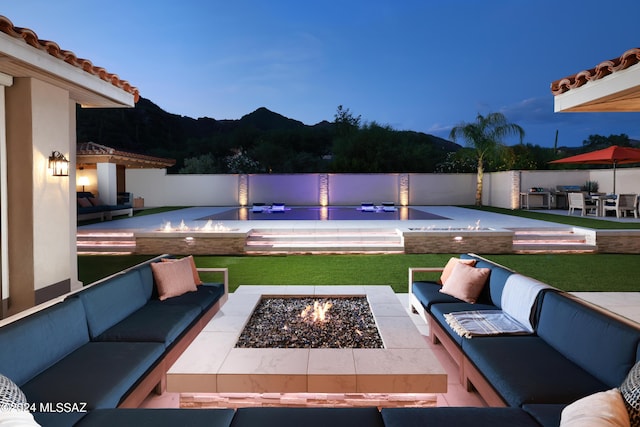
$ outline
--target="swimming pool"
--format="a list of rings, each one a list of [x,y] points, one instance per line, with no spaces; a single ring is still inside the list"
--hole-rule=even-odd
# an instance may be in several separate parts
[[[200,220],[211,220],[215,221],[236,220],[377,220],[449,220],[449,218],[424,211],[408,207],[400,207],[393,211],[385,211],[381,210],[371,211],[363,211],[358,208],[352,207],[293,207],[277,212],[253,212],[251,208],[229,208],[228,210],[197,219]]]

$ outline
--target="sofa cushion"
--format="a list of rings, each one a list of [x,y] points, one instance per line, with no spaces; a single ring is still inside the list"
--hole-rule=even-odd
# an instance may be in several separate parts
[[[489,268],[482,268],[472,267],[463,263],[456,263],[452,270],[451,274],[447,280],[443,285],[440,292],[450,295],[467,302],[472,303],[476,302],[488,278],[491,271]]]
[[[168,346],[189,327],[192,322],[201,314],[201,308],[196,305],[177,305],[155,304],[149,303],[127,317],[95,338],[96,341],[160,342]]]
[[[627,412],[624,401],[618,389],[613,389],[596,393],[585,397],[576,401],[569,405],[562,411],[561,416],[560,427],[628,427],[630,424],[629,414]]]
[[[440,277],[439,283],[444,284],[450,276],[454,268],[457,263],[462,263],[466,264],[470,266],[475,266],[477,260],[473,259],[462,259],[454,257],[451,257],[448,261],[443,270]]]
[[[526,403],[568,403],[590,394],[611,388],[562,355],[538,336],[499,336],[468,339],[462,342],[462,348],[468,358],[479,370],[509,406],[518,407]]]
[[[431,305],[431,315],[437,320],[440,325],[457,344],[462,346],[462,341],[466,339],[462,336],[454,332],[446,321],[444,315],[449,313],[472,310],[494,310],[497,308],[493,305],[479,304],[472,304],[464,302],[459,302],[455,303],[442,303]]]
[[[638,343],[640,339],[640,329],[632,326],[580,302],[576,299],[563,293],[547,292],[543,295],[537,334],[551,346],[573,362],[607,385],[606,389],[620,386],[635,362]]]
[[[197,288],[195,292],[189,292],[182,295],[161,301],[157,299],[153,299],[149,301],[149,304],[173,305],[198,305],[203,311],[209,308],[216,302],[217,302],[224,293],[224,284],[220,283],[205,283]]]
[[[452,296],[439,292],[442,286],[436,282],[426,281],[418,281],[412,283],[412,292],[415,296],[428,311],[434,303],[453,303],[460,302],[460,300]]]
[[[182,295],[188,292],[193,292],[197,290],[194,280],[190,262],[188,258],[184,258],[173,262],[165,263],[152,263],[151,267],[158,291],[159,299],[162,300]]]
[[[140,284],[142,288],[146,300],[155,299],[158,297],[156,287],[154,282],[153,273],[151,269],[151,263],[146,263],[137,267],[136,269],[139,273],[140,277]]]
[[[526,404],[521,407],[534,418],[541,426],[548,427],[558,427],[560,422],[561,414],[562,410],[568,405],[565,404]]]
[[[89,342],[22,386],[22,389],[30,403],[54,403],[59,402],[86,403],[86,409],[105,408],[114,408],[131,388],[162,355],[165,347],[159,343],[101,342]]]
[[[478,298],[478,302],[495,305],[499,308],[501,308],[502,293],[508,277],[514,272],[499,265],[483,259],[478,259],[475,267],[482,268],[491,268],[491,273],[487,284]]]
[[[140,276],[138,270],[129,270],[124,273],[87,288],[77,294],[84,305],[89,328],[90,335],[93,339],[146,304],[147,300],[140,284]]]
[[[75,427],[89,427],[140,426],[167,427],[188,426],[229,427],[234,414],[234,409],[144,409],[140,408],[132,409],[121,409],[99,409],[92,411],[81,420]]]
[[[54,305],[36,313],[0,328],[0,360],[0,371],[17,384],[21,386],[38,374],[88,342],[89,337],[84,309],[81,302],[75,298]]]
[[[520,408],[461,407],[433,407],[429,408],[382,408],[381,413],[385,427],[430,426],[485,427],[515,426],[524,427],[539,427],[532,417]]]
[[[620,387],[620,390],[630,418],[631,426],[636,427],[640,426],[640,362],[637,362],[631,370]]]
[[[289,426],[320,427],[353,427],[357,426],[380,427],[384,426],[381,415],[378,409],[374,407],[341,407],[337,408],[321,407],[247,407],[237,409],[231,425],[233,427],[284,427]]]

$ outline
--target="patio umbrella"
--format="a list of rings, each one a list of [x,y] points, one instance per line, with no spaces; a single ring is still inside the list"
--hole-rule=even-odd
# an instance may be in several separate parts
[[[613,145],[607,148],[552,161],[548,163],[557,164],[562,163],[585,164],[610,164],[613,168],[613,192],[615,195],[616,189],[616,166],[619,164],[640,163],[640,149],[628,147],[622,147]]]

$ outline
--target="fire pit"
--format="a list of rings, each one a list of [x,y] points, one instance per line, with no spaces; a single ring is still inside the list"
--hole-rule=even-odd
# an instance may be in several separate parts
[[[238,340],[235,348],[384,348],[384,346],[368,303],[366,297],[301,298],[290,297],[286,298],[263,298],[254,311]]]
[[[402,304],[390,286],[256,286],[239,286],[210,322],[188,347],[167,373],[167,391],[184,393],[309,393],[430,393],[447,391],[446,374]],[[266,300],[273,304],[273,299],[285,299],[283,307],[274,308],[278,318],[285,311],[290,310],[295,317],[299,317],[305,312],[303,323],[312,328],[326,329],[342,310],[341,304],[355,304],[370,308],[379,337],[384,344],[374,348],[255,347],[242,347],[237,344],[256,309]],[[267,329],[279,323],[271,314],[261,326]],[[314,305],[325,310],[323,322],[320,314],[313,320]],[[358,332],[339,326],[350,336],[359,336]],[[366,327],[358,325],[357,329],[363,332]],[[283,324],[276,329],[285,329]]]

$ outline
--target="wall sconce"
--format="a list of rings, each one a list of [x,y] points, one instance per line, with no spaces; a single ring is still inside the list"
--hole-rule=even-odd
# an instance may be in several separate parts
[[[52,176],[69,176],[69,160],[67,160],[63,154],[57,151],[53,151],[51,156],[49,158],[49,168],[52,172]]]
[[[88,177],[84,176],[80,177],[79,177],[77,185],[82,186],[82,191],[85,192],[85,186],[90,184],[89,179]]]

